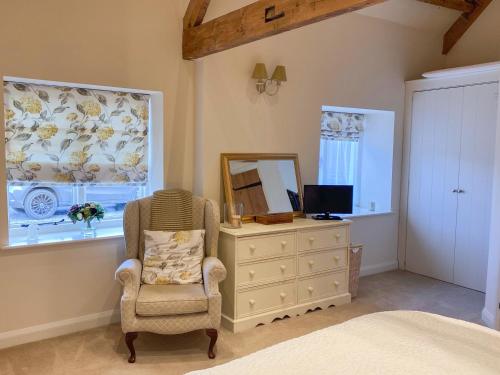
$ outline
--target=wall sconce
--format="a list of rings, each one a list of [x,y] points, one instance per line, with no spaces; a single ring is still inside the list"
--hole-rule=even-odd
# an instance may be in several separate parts
[[[257,80],[256,84],[256,88],[259,94],[265,93],[271,96],[276,95],[279,90],[281,83],[287,81],[286,70],[285,66],[281,65],[276,66],[276,67],[270,79],[269,79],[266,67],[264,63],[256,63],[252,76],[253,79]]]

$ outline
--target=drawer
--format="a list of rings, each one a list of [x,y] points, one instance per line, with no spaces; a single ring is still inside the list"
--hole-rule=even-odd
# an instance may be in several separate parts
[[[295,283],[291,282],[251,290],[238,292],[236,297],[237,299],[237,316],[241,317],[282,308],[287,306],[296,304],[296,292]]]
[[[277,256],[282,256],[295,254],[296,250],[295,243],[295,234],[281,234],[279,235],[264,236],[245,238],[238,240],[237,247],[237,257],[238,261],[245,261],[262,258]]]
[[[308,231],[299,232],[298,237],[298,241],[299,251],[315,250],[343,246],[347,246],[348,237],[347,226],[339,226],[339,227]]]
[[[348,289],[347,271],[343,271],[330,274],[323,275],[312,278],[304,279],[299,281],[298,292],[298,297],[299,303],[301,303],[312,300],[316,300],[340,294],[347,293]]]
[[[292,277],[296,275],[296,258],[289,258],[287,259],[282,259],[270,260],[263,262],[248,264],[237,266],[237,281],[238,285],[255,282],[278,281],[288,277]]]
[[[340,249],[330,250],[312,253],[305,253],[299,256],[299,275],[303,275],[318,272],[347,267],[347,248],[342,248]]]

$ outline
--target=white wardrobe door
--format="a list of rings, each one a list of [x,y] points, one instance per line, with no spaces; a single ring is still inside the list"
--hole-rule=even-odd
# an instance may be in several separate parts
[[[454,272],[454,282],[459,285],[485,292],[489,237],[489,233],[495,141],[498,93],[498,83],[488,84],[466,87],[464,93],[463,120],[460,162],[459,186],[463,193],[458,194],[458,206]]]
[[[411,142],[406,255],[406,269],[411,271],[453,283],[453,264],[455,241],[455,228],[458,194],[451,192],[458,187],[460,140],[463,94],[464,88],[447,89],[418,92],[414,93]]]

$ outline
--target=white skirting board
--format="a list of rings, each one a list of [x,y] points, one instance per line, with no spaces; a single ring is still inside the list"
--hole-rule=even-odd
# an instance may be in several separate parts
[[[120,321],[120,310],[109,310],[102,312],[83,316],[44,324],[29,327],[16,330],[7,331],[0,334],[0,349],[55,337],[94,328],[115,323]]]
[[[485,308],[484,307],[481,314],[481,318],[483,321],[489,328],[496,329],[494,316],[490,311]]]
[[[68,319],[29,327],[0,333],[0,349],[55,337],[111,324],[116,323],[120,321],[120,310],[109,310],[102,312]],[[366,266],[361,268],[360,275],[366,276],[397,269],[398,265],[397,261],[389,262]]]
[[[380,273],[388,271],[390,271],[398,269],[398,261],[396,260],[394,261],[381,263],[372,265],[362,266],[360,270],[360,276],[362,277]]]

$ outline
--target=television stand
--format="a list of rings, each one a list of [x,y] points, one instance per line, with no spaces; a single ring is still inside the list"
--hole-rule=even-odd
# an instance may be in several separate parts
[[[333,215],[329,213],[324,213],[322,214],[314,215],[313,214],[312,219],[317,220],[329,220],[342,221],[343,219],[339,216]]]

